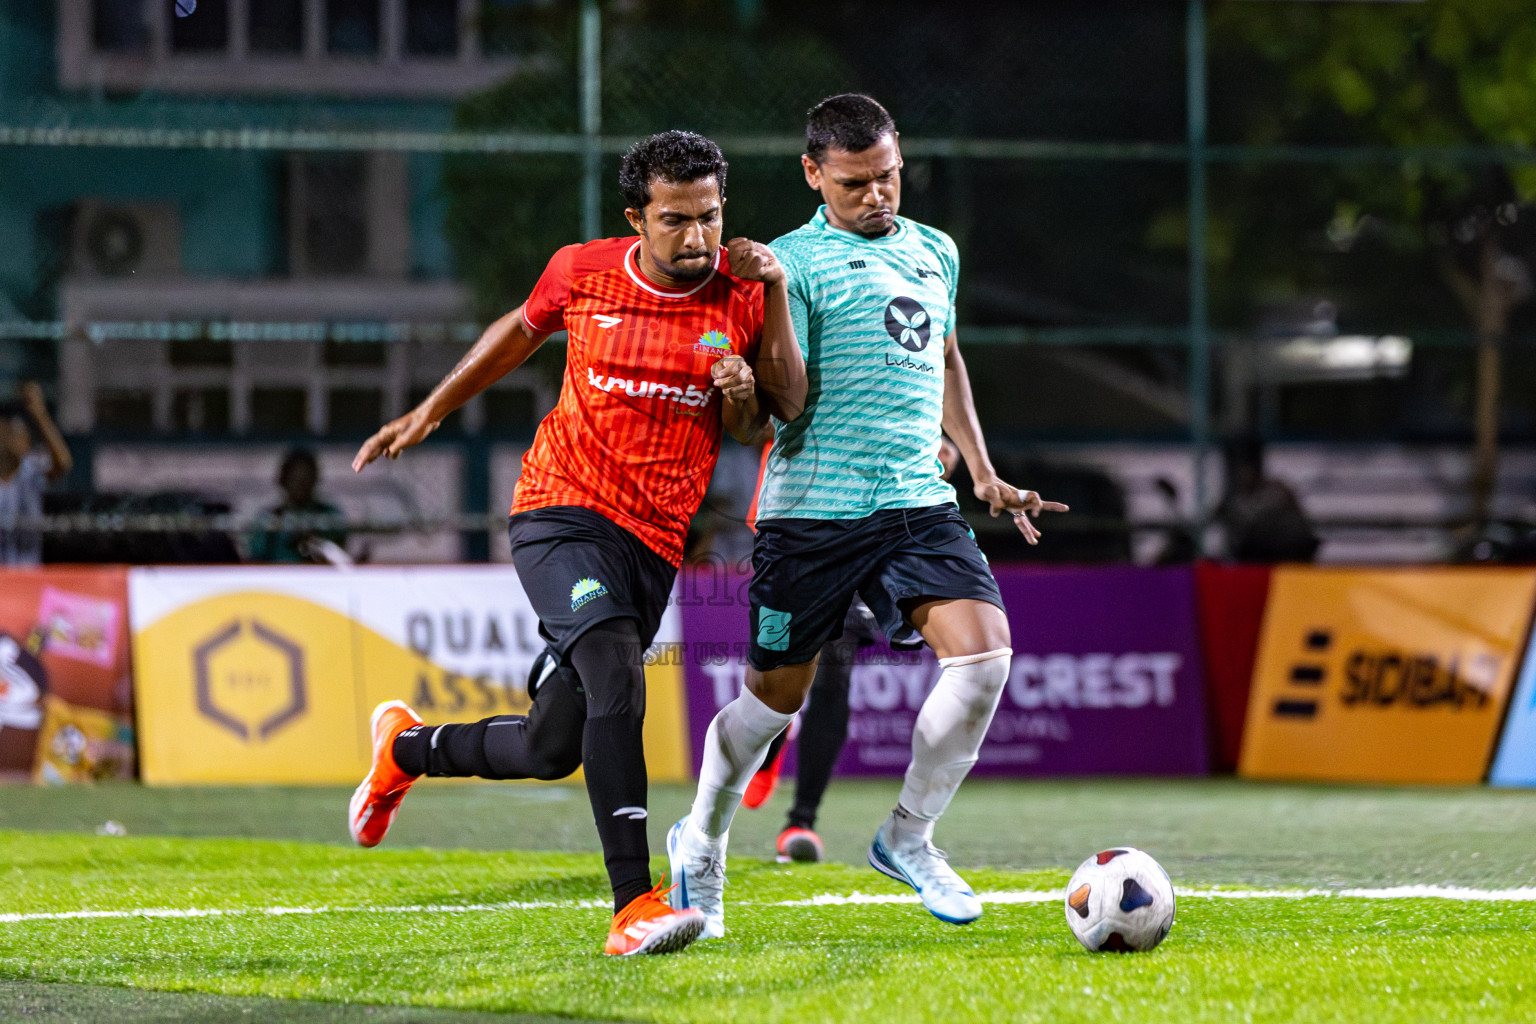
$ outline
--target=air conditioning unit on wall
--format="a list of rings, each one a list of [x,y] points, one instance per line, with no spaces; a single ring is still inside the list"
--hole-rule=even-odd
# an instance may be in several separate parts
[[[71,271],[74,276],[94,278],[115,277],[176,277],[181,271],[181,228],[176,205],[168,203],[115,203],[86,198],[75,205],[71,236]]]

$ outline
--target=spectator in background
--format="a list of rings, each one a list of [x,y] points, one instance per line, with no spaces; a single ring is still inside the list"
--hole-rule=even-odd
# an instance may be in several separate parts
[[[302,447],[291,449],[284,457],[276,480],[284,495],[283,502],[264,513],[263,528],[252,532],[248,540],[249,560],[255,562],[278,563],[348,563],[352,560],[345,555],[346,533],[325,521],[339,522],[343,512],[338,508],[315,497],[320,475],[314,452]]]
[[[1226,556],[1239,562],[1307,562],[1313,560],[1320,543],[1305,512],[1289,486],[1265,475],[1263,442],[1254,436],[1230,440],[1225,448],[1226,493],[1216,511],[1216,521],[1224,529]]]
[[[41,389],[34,381],[22,384],[20,403],[0,406],[0,566],[33,566],[41,563],[42,533],[38,530],[17,528],[21,520],[40,517],[43,513],[43,493],[46,481],[66,475],[74,466],[70,451],[48,412]],[[36,450],[29,419],[43,436],[44,448]]]

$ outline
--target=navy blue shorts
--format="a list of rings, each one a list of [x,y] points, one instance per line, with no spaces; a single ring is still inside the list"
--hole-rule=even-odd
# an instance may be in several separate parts
[[[924,508],[883,510],[865,518],[846,520],[774,519],[758,521],[753,556],[754,575],[749,589],[751,641],[749,661],[759,671],[809,662],[827,640],[841,632],[853,595],[860,595],[895,649],[917,649],[923,642],[907,615],[914,606],[935,599],[975,599],[1003,607],[998,587],[970,529],[953,503]]]
[[[509,520],[509,539],[519,579],[540,621],[540,635],[563,660],[576,640],[591,627],[609,619],[626,617],[636,620],[643,647],[652,644],[671,593],[678,569],[633,535],[593,510],[572,506],[557,506],[520,512]]]

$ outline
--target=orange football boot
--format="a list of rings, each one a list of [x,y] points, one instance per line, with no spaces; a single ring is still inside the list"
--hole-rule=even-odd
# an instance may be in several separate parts
[[[694,941],[703,930],[705,922],[704,914],[696,908],[673,909],[664,899],[672,887],[666,886],[665,878],[650,891],[634,899],[614,916],[604,952],[608,955],[658,954],[680,951]]]
[[[755,809],[766,803],[776,789],[788,743],[781,745],[776,755],[753,774],[745,791],[742,802],[748,809]]]
[[[400,802],[417,777],[405,773],[396,764],[392,751],[394,741],[406,729],[424,724],[418,715],[402,701],[396,700],[378,704],[371,717],[373,756],[371,769],[352,796],[349,807],[349,829],[354,840],[361,846],[374,847],[382,841],[396,816]]]

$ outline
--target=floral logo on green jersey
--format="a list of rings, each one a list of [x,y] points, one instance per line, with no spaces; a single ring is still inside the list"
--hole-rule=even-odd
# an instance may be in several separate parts
[[[711,330],[703,333],[699,338],[694,347],[695,352],[720,357],[731,354],[731,345],[729,337],[724,331]]]
[[[922,305],[910,297],[900,296],[891,301],[885,311],[885,328],[892,339],[908,351],[921,352],[929,343],[932,326],[929,315]]]
[[[592,600],[608,593],[607,588],[593,577],[584,577],[576,582],[571,589],[571,607],[573,611],[581,607]]]

